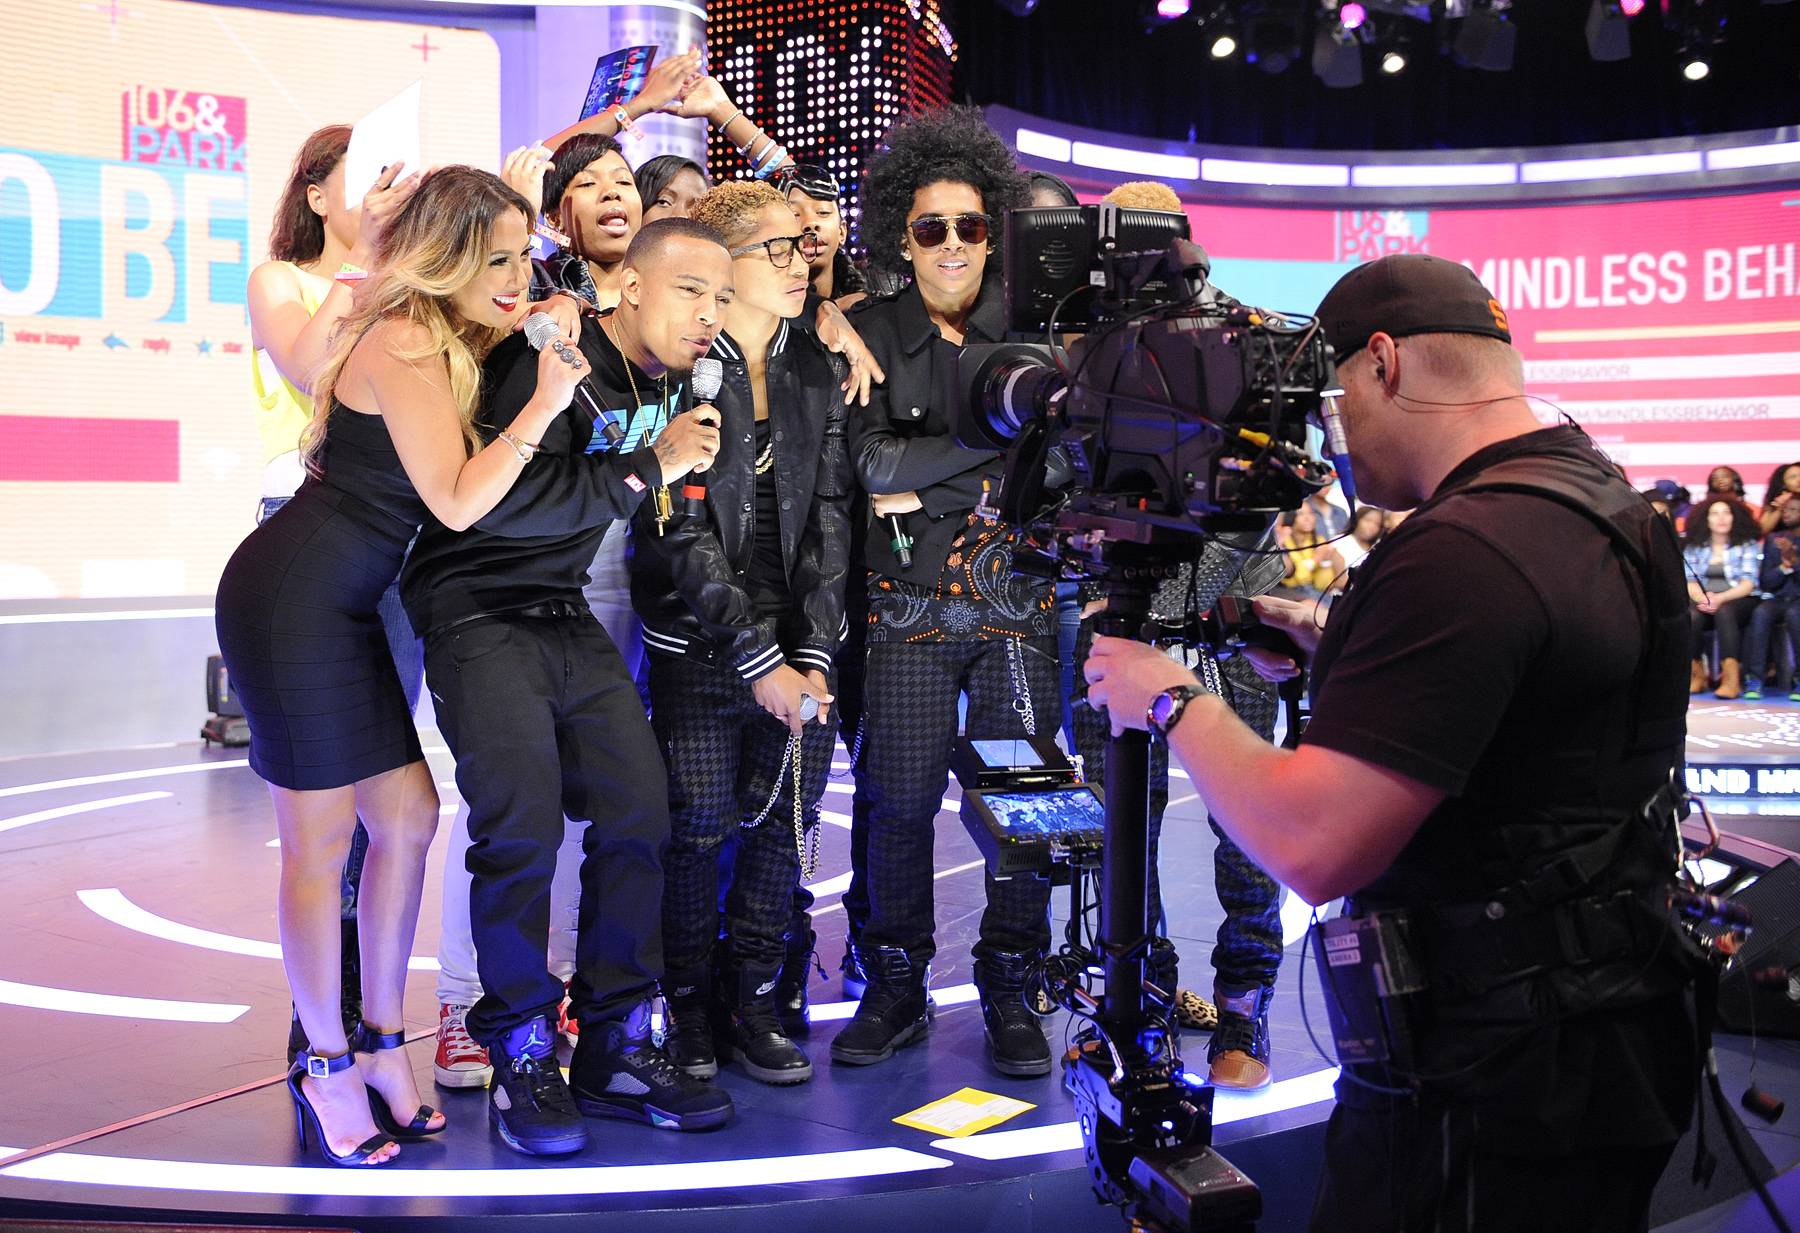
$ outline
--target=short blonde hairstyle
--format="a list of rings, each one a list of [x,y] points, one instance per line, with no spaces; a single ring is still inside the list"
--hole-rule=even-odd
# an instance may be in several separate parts
[[[765,181],[734,179],[718,183],[696,202],[690,216],[693,220],[712,227],[722,235],[728,248],[735,248],[743,244],[759,227],[761,214],[771,206],[792,212],[786,198]]]
[[[1180,198],[1168,185],[1154,181],[1135,181],[1118,185],[1103,198],[1103,202],[1126,208],[1134,208],[1181,213],[1183,208]]]

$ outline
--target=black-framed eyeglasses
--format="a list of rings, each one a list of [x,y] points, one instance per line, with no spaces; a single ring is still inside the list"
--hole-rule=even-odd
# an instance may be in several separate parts
[[[926,215],[909,222],[908,228],[915,243],[923,249],[934,249],[946,244],[952,225],[959,240],[966,245],[977,245],[985,242],[989,234],[989,217],[982,213],[969,212],[950,217],[938,215]]]
[[[785,269],[790,265],[797,248],[805,237],[800,235],[775,238],[730,249],[729,253],[734,258],[749,255],[759,248],[764,250],[771,265],[778,269]]]
[[[784,195],[793,188],[798,187],[809,196],[820,200],[835,199],[842,195],[841,185],[834,173],[824,166],[811,164],[792,164],[778,170],[773,177],[773,186]]]

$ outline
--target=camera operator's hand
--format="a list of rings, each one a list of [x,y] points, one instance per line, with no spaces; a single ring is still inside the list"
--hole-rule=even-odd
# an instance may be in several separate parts
[[[1145,730],[1147,708],[1156,695],[1173,686],[1200,684],[1195,675],[1157,647],[1121,638],[1096,637],[1084,668],[1084,675],[1089,684],[1087,696],[1090,707],[1108,712],[1113,734],[1117,735],[1130,728]]]
[[[1318,619],[1319,605],[1314,602],[1303,602],[1265,595],[1256,597],[1252,602],[1255,613],[1262,623],[1286,635],[1308,659],[1316,653],[1320,637],[1323,631]]]
[[[916,491],[909,491],[901,493],[873,495],[874,513],[880,517],[910,513],[923,509],[922,501]]]
[[[653,448],[661,469],[663,482],[669,484],[691,472],[699,473],[707,469],[720,447],[720,414],[712,405],[703,403],[687,414],[676,416],[656,438]]]

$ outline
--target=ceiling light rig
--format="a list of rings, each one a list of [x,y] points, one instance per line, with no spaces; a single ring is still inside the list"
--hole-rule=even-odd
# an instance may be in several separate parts
[[[1309,65],[1324,86],[1347,89],[1362,84],[1371,55],[1382,76],[1397,76],[1434,50],[1463,69],[1503,73],[1514,69],[1520,26],[1530,24],[1530,15],[1512,0],[1139,0],[1149,27],[1193,23],[1209,58],[1220,63],[1239,58],[1274,76],[1285,73],[1310,50]],[[1650,23],[1658,11],[1679,51],[1674,67],[1687,82],[1702,82],[1712,77],[1724,38],[1730,4],[1745,0],[1588,0],[1585,36],[1591,58],[1601,62],[1625,60],[1632,55],[1632,26],[1639,18]],[[1766,4],[1792,3],[1796,0],[1761,0]],[[1011,6],[1024,0],[1001,0]]]

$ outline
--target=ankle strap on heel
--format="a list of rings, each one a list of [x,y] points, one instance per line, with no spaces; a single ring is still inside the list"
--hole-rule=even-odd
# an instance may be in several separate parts
[[[374,1053],[403,1047],[406,1042],[404,1029],[388,1033],[377,1032],[365,1022],[361,1022],[351,1036],[349,1042],[352,1053]]]
[[[354,1052],[347,1052],[343,1054],[329,1057],[310,1052],[301,1055],[298,1065],[306,1076],[316,1079],[324,1079],[340,1073],[354,1066]]]

